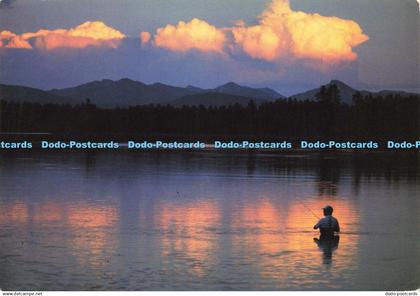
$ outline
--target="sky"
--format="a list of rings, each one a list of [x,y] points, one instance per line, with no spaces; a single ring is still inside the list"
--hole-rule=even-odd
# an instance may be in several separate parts
[[[285,95],[289,95],[339,79],[354,87],[373,90],[386,89],[399,89],[419,92],[420,38],[419,3],[414,0],[182,0],[0,0],[0,83],[25,85],[45,89],[68,87],[96,80],[129,78],[147,83],[159,82],[180,86],[192,85],[205,88],[215,87],[230,81],[254,87],[270,87]]]

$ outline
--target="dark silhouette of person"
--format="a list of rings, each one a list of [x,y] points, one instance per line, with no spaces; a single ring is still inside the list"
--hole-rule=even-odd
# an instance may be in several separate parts
[[[325,238],[325,239],[334,237],[336,233],[340,232],[339,222],[336,218],[332,216],[333,210],[334,209],[330,206],[328,205],[323,208],[324,217],[318,221],[318,223],[312,228],[321,230],[320,231],[320,238]]]
[[[320,229],[320,238],[314,238],[314,241],[323,252],[323,264],[330,264],[332,260],[332,256],[334,251],[338,248],[339,241],[339,237],[336,233],[340,232],[340,229],[338,221],[335,217],[332,216],[333,210],[334,209],[330,206],[323,207],[324,217],[318,221],[317,225],[314,225],[314,229]]]

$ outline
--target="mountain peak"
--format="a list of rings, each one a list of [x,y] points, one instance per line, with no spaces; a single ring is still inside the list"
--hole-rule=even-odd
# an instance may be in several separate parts
[[[128,87],[144,87],[145,85],[144,83],[127,78],[124,78],[114,82],[113,83],[119,87],[123,87],[121,88]]]
[[[331,80],[329,84],[330,85],[335,85],[340,87],[344,87],[351,88],[350,86],[343,82],[339,80]]]
[[[328,87],[328,86],[335,85],[339,89],[340,93],[341,100],[346,103],[351,104],[352,102],[352,98],[356,90],[340,80],[334,79],[335,80],[331,80],[328,84],[324,85]],[[316,96],[320,89],[320,87],[302,93],[291,96],[293,98],[295,98],[299,100],[313,100],[317,97]]]
[[[204,90],[204,89],[191,85],[189,85],[185,88],[188,90],[195,92],[203,92]]]
[[[218,87],[219,88],[237,88],[241,87],[241,86],[233,82],[229,82],[225,84]]]
[[[256,99],[275,100],[283,97],[282,95],[271,89],[267,88],[254,88],[246,86],[242,86],[233,82],[229,82],[225,84],[214,89],[217,92],[221,92],[232,95],[236,95]]]
[[[113,80],[109,79],[101,79],[103,80],[99,80],[93,81],[89,83],[81,84],[84,85],[90,85],[88,84],[96,85],[107,84],[111,84],[116,83]]]
[[[230,81],[229,82],[221,86],[237,87],[242,87],[240,85],[234,82]]]
[[[151,86],[160,87],[164,87],[169,86],[159,82],[154,82],[156,83],[151,84]]]
[[[139,81],[135,81],[131,79],[127,78],[123,78],[117,81],[118,82],[131,82],[129,83],[133,82],[137,82]]]

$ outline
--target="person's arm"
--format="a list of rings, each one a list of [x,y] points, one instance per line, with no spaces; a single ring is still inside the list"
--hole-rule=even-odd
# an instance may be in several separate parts
[[[340,228],[338,220],[336,220],[336,223],[335,232],[340,232]]]
[[[315,229],[315,230],[319,228],[320,222],[322,220],[318,221],[318,223],[314,225],[313,229]]]

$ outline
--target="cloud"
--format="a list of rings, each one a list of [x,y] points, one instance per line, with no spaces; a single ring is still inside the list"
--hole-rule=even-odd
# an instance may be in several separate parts
[[[167,25],[163,28],[159,28],[154,36],[153,44],[157,47],[165,48],[173,51],[184,52],[192,50],[197,50],[203,52],[223,52],[224,47],[227,39],[223,30],[211,25],[205,21],[195,18],[188,23],[181,21],[176,25]]]
[[[246,53],[250,56],[254,58],[270,61],[275,61],[285,57],[291,57],[297,59],[305,59],[321,61],[328,64],[333,64],[357,59],[357,54],[353,51],[354,48],[367,41],[369,37],[363,33],[362,29],[356,22],[336,17],[328,17],[317,14],[311,14],[299,11],[292,11],[288,0],[273,0],[269,6],[262,14],[258,25],[248,27],[243,23],[231,29],[236,44]]]
[[[273,61],[277,59],[282,56],[285,52],[285,43],[283,39],[270,27],[257,25],[259,26],[255,26],[247,27],[243,26],[234,28],[232,31],[235,41],[243,50],[246,53],[253,58],[262,59],[269,61]]]
[[[4,47],[5,48],[20,48],[31,49],[32,47],[27,40],[26,40],[21,36],[17,35],[12,32],[8,31],[1,31],[0,34],[0,48]]]
[[[233,55],[238,54],[238,49],[254,59],[263,60],[274,63],[285,62],[289,63],[294,60],[305,60],[310,65],[326,67],[348,61],[353,61],[357,59],[357,54],[354,49],[369,39],[358,24],[354,21],[331,16],[323,16],[316,13],[312,14],[299,11],[293,11],[290,6],[289,0],[273,0],[261,15],[258,24],[249,26],[244,21],[237,21],[232,28],[218,28],[202,20],[195,18],[189,22],[180,21],[176,26],[170,24],[158,29],[153,37],[147,32],[142,32],[140,38],[143,46],[149,42],[156,47],[165,48],[172,51],[183,52],[194,50],[205,52],[229,53]]]
[[[53,50],[59,48],[85,48],[91,46],[116,48],[120,43],[122,39],[126,37],[124,34],[115,29],[108,26],[102,22],[98,21],[87,22],[70,29],[64,29],[48,30],[42,29],[36,32],[29,32],[18,35],[8,31],[4,31],[0,32],[0,47],[11,48],[18,48],[31,49],[34,47],[45,50]]]

